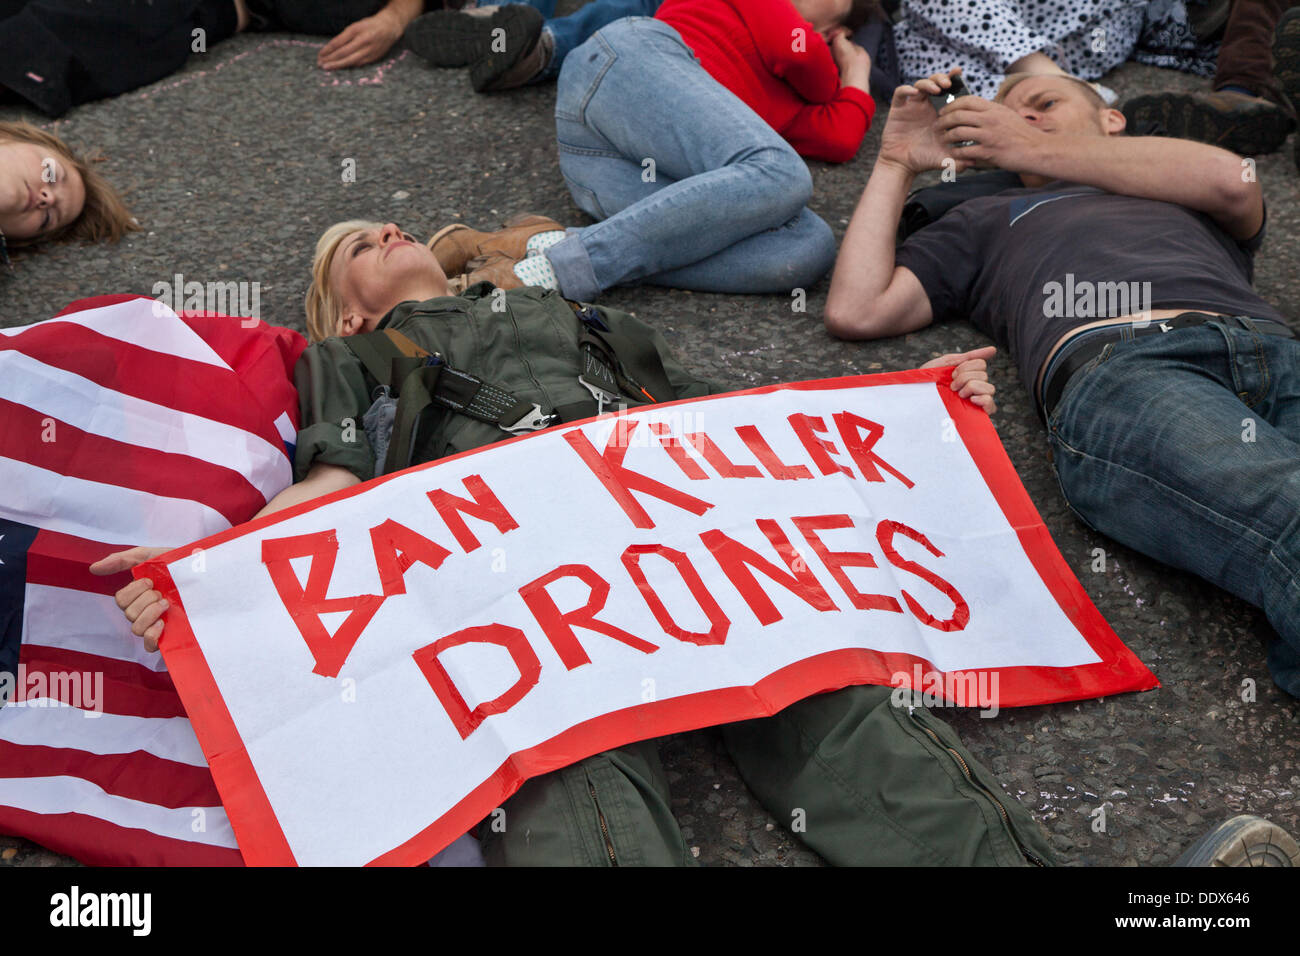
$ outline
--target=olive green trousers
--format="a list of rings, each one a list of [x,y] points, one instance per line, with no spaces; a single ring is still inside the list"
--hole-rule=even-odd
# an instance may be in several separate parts
[[[722,726],[723,739],[744,780],[764,807],[828,862],[837,865],[1051,865],[1053,854],[1036,822],[963,747],[953,730],[925,709],[894,705],[889,687],[855,686],[799,701],[773,716]],[[480,830],[484,854],[489,865],[640,866],[688,866],[697,863],[677,825],[654,739],[599,754],[563,769],[528,780]]]

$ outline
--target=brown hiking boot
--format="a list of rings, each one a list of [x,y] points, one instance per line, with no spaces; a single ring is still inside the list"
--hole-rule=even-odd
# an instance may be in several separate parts
[[[1300,112],[1300,8],[1293,7],[1285,12],[1280,19],[1276,28],[1273,46],[1274,68],[1274,77],[1294,109]]]
[[[1276,28],[1273,47],[1274,67],[1274,77],[1293,109],[1300,111],[1300,8],[1292,7],[1282,15]],[[1300,137],[1296,137],[1295,156],[1296,168],[1300,170]]]
[[[449,277],[468,271],[468,264],[472,259],[498,254],[517,260],[525,257],[527,241],[538,233],[557,230],[563,231],[564,227],[554,220],[538,215],[523,215],[510,219],[502,230],[495,232],[481,232],[461,223],[452,224],[441,229],[429,240],[428,246],[439,262],[445,274]]]
[[[1242,155],[1253,155],[1271,152],[1279,149],[1295,124],[1287,109],[1266,99],[1224,90],[1209,93],[1187,93],[1169,92],[1137,97],[1125,103],[1122,110],[1128,121],[1129,131],[1142,136],[1146,127],[1158,126],[1166,136],[1195,140],[1218,146]]]
[[[491,253],[471,260],[467,265],[467,271],[464,277],[466,289],[479,282],[488,282],[500,289],[507,290],[523,287],[524,283],[518,278],[513,269],[517,259],[501,253]]]

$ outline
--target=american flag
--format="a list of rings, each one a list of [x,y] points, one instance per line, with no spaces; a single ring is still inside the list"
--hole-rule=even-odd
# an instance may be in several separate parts
[[[0,830],[95,865],[239,865],[243,862],[206,762],[160,655],[146,653],[112,599],[130,574],[102,578],[89,575],[88,564],[131,545],[180,546],[246,520],[292,480],[291,463],[298,418],[291,371],[306,342],[294,331],[223,316],[173,312],[160,303],[139,296],[105,296],[76,302],[51,320],[0,331],[0,694],[11,699],[0,711]]]

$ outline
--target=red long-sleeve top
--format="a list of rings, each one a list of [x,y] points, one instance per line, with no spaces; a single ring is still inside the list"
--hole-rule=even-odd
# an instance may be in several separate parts
[[[862,90],[840,85],[838,68],[824,39],[795,9],[789,0],[665,0],[655,17],[675,28],[709,74],[743,101],[806,157],[845,163],[854,157],[874,114],[875,102]]]

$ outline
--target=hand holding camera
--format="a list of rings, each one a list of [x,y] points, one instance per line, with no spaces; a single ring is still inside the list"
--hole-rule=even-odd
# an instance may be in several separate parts
[[[948,76],[950,83],[949,88],[937,94],[930,96],[930,101],[936,113],[941,112],[945,106],[964,96],[972,95],[959,73]],[[964,147],[976,145],[976,140],[967,140],[952,144],[956,147]]]

